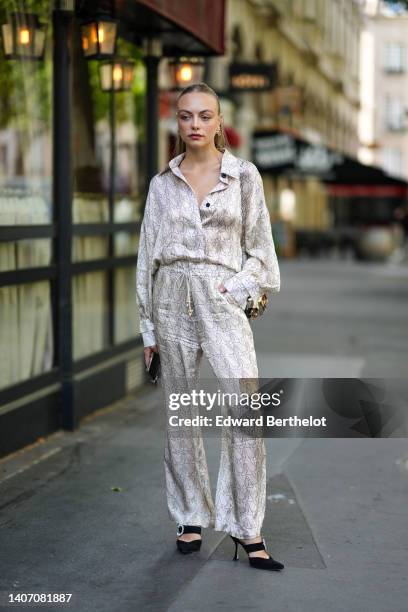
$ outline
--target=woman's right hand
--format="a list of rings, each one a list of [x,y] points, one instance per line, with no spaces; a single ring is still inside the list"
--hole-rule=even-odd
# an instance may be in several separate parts
[[[148,369],[150,364],[150,361],[152,357],[154,352],[159,352],[158,349],[157,345],[152,345],[154,346],[145,347],[144,350],[144,356],[146,369]]]

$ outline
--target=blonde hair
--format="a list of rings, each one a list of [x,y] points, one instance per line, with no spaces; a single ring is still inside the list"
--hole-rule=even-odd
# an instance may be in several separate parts
[[[216,100],[218,113],[220,113],[220,104],[218,96],[214,90],[210,86],[203,82],[200,82],[189,85],[182,90],[177,99],[176,104],[183,95],[194,92],[206,93],[212,95]],[[214,142],[215,146],[219,151],[223,151],[228,144],[227,138],[222,121],[220,124],[220,133],[216,133],[214,137]],[[175,150],[176,155],[180,154],[186,151],[186,145],[178,132],[176,141]]]

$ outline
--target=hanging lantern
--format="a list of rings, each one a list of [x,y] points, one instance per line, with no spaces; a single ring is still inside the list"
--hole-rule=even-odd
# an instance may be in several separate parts
[[[195,57],[181,57],[171,60],[169,63],[170,72],[173,86],[173,89],[180,89],[194,82],[199,82],[203,80],[205,66],[203,58]]]
[[[17,59],[42,60],[44,56],[46,26],[41,24],[37,15],[32,13],[14,12],[10,14],[10,19],[8,23],[2,25],[2,35],[3,49],[6,59]]]
[[[117,57],[112,60],[101,62],[99,69],[100,81],[101,89],[106,92],[112,91],[117,92],[129,91],[133,85],[135,63],[132,59]]]
[[[85,59],[97,59],[110,58],[114,56],[116,48],[117,30],[118,22],[107,16],[103,16],[84,23],[81,26],[82,49]]]

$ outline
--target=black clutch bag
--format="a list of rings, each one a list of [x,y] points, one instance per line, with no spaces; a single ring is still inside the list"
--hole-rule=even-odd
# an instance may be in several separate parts
[[[160,375],[161,364],[160,363],[160,358],[159,353],[155,352],[154,352],[151,360],[150,363],[148,370],[147,370],[150,377],[152,383],[156,383]]]

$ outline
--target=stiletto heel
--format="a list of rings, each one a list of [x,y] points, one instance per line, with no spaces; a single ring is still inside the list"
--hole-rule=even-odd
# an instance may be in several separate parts
[[[238,543],[242,546],[248,555],[249,564],[253,567],[258,569],[273,570],[280,570],[284,568],[283,564],[276,560],[269,554],[269,558],[257,557],[250,557],[248,553],[255,552],[261,550],[266,550],[265,545],[265,541],[262,537],[262,542],[250,544],[245,544],[239,539],[231,535],[230,536],[235,544],[235,554],[233,560],[238,560]]]
[[[233,558],[233,560],[239,560],[238,549],[238,542],[232,537],[234,536],[230,536],[234,539],[235,547],[235,554]]]
[[[177,539],[177,549],[183,554],[188,554],[200,550],[202,541],[201,539],[196,539],[189,542]],[[177,535],[179,536],[185,533],[194,533],[201,534],[201,526],[191,526],[178,524]]]

